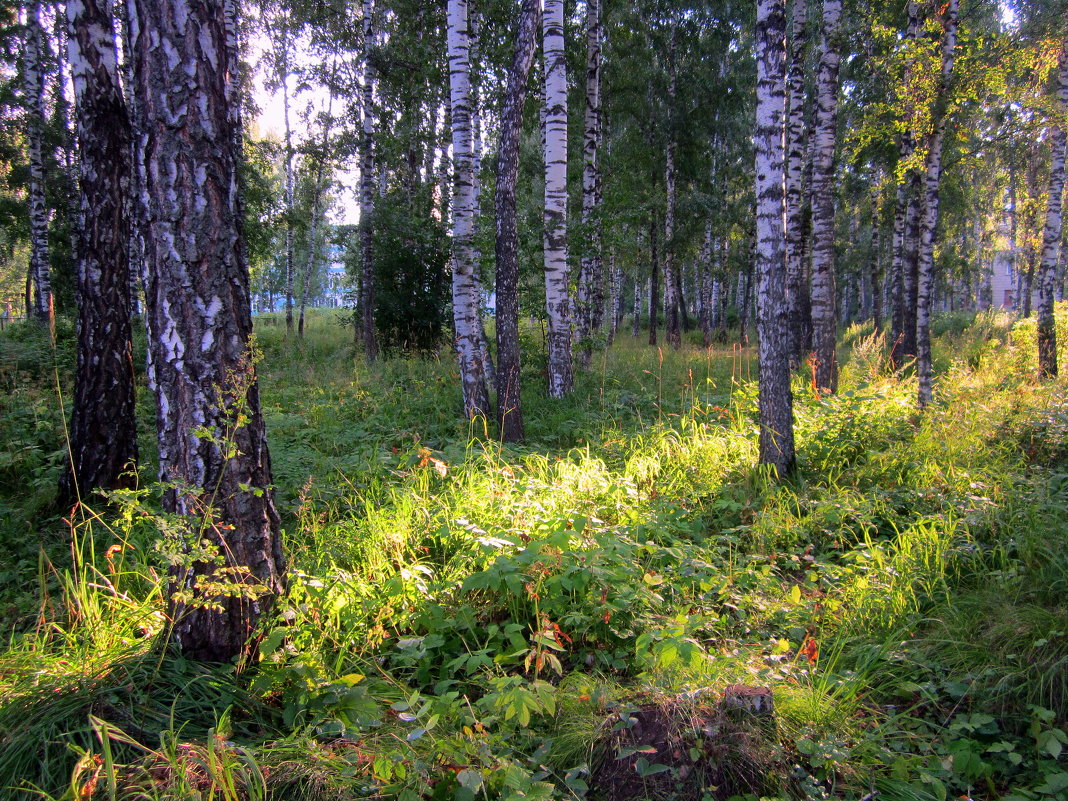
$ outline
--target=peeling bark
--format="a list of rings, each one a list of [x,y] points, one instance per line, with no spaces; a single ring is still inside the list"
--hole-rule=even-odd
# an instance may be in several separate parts
[[[250,345],[252,331],[247,268],[242,240],[236,144],[241,122],[228,77],[236,72],[236,53],[228,43],[225,5],[217,0],[191,4],[184,0],[134,0],[129,10],[135,98],[141,110],[140,129],[136,132],[146,259],[146,320],[149,332],[149,383],[156,395],[160,478],[165,485],[164,508],[185,522],[175,549],[188,549],[207,539],[217,550],[222,566],[200,560],[173,568],[170,579],[172,636],[188,658],[223,662],[250,651],[250,638],[284,586],[284,566],[266,439]]]
[[[1037,312],[1037,333],[1039,368],[1042,375],[1048,378],[1056,377],[1058,373],[1056,333],[1054,318],[1054,302],[1055,284],[1062,229],[1062,205],[1065,181],[1066,131],[1063,123],[1055,127],[1051,140],[1052,159],[1049,183],[1046,216],[1044,227],[1039,286],[1039,304]],[[1063,118],[1068,112],[1068,39],[1062,45],[1057,71],[1058,81],[1057,88],[1058,108]]]
[[[69,58],[75,94],[79,149],[79,217],[76,229],[76,281],[78,308],[78,347],[74,397],[69,435],[71,464],[61,480],[60,495],[68,501],[83,500],[91,489],[129,487],[137,482],[132,470],[137,457],[128,247],[130,242],[129,207],[131,136],[126,106],[122,95],[110,7],[92,0],[66,3]]]

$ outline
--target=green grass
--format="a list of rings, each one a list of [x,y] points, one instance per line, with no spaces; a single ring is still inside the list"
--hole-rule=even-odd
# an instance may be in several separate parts
[[[93,502],[98,512],[65,522],[48,506],[63,454],[58,392],[70,378],[69,331],[54,351],[41,334],[13,328],[0,337],[0,425],[7,444],[0,465],[0,541],[10,555],[0,596],[11,627],[0,653],[0,784],[11,797],[258,798],[539,799],[637,797],[718,798],[749,792],[788,798],[1060,798],[1068,788],[1068,393],[1063,382],[1038,383],[1026,327],[994,315],[940,320],[935,354],[939,375],[936,403],[923,416],[914,411],[915,380],[890,369],[882,341],[860,326],[842,337],[842,390],[833,398],[814,398],[800,372],[795,381],[799,471],[781,484],[757,466],[754,354],[726,347],[659,352],[624,336],[578,377],[574,394],[561,402],[544,394],[536,328],[524,332],[527,443],[501,446],[493,429],[462,421],[456,369],[450,354],[364,365],[337,313],[312,313],[304,341],[287,340],[283,325],[258,325],[262,398],[293,581],[279,621],[267,627],[257,665],[204,669],[160,648],[162,563],[150,441],[144,451],[146,490]],[[775,727],[735,730],[725,751],[705,729],[724,718],[718,699],[735,683],[772,688]],[[622,753],[634,721],[652,711],[673,716],[671,748]],[[731,752],[743,767],[712,764]],[[718,790],[698,777],[730,777]],[[152,412],[142,392],[143,431]]]

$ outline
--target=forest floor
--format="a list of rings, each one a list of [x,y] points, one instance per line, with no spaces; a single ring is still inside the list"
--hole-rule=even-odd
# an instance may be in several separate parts
[[[937,402],[919,415],[914,380],[889,369],[882,340],[855,326],[841,340],[841,392],[816,398],[802,372],[795,379],[799,471],[780,484],[755,465],[756,389],[752,349],[700,348],[693,337],[678,353],[650,348],[625,334],[578,378],[575,394],[560,402],[545,397],[541,332],[524,330],[527,445],[513,448],[459,419],[458,379],[451,357],[396,358],[368,367],[352,354],[352,330],[325,312],[313,315],[304,341],[286,341],[284,327],[259,318],[262,394],[290,568],[290,589],[251,663],[217,668],[192,663],[160,646],[168,552],[153,474],[152,400],[140,391],[144,489],[95,499],[66,520],[52,506],[63,457],[63,409],[73,361],[72,328],[61,324],[55,346],[27,325],[0,333],[0,616],[0,797],[66,799],[531,799],[882,799],[1068,799],[1068,383],[1036,380],[1033,324],[997,316],[949,315],[936,321]]]

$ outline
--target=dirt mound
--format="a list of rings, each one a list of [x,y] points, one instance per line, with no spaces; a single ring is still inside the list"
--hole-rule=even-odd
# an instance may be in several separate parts
[[[640,799],[669,799],[680,801],[698,801],[706,797],[721,799],[748,794],[759,796],[773,794],[778,788],[778,749],[771,693],[767,689],[735,685],[720,694],[709,691],[657,699],[618,711],[603,723],[597,749],[598,763],[592,777],[592,795],[612,801],[636,801]]]

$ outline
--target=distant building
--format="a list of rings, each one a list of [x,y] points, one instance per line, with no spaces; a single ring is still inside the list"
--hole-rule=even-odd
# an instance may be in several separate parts
[[[991,283],[992,291],[992,303],[994,308],[1005,310],[1015,310],[1022,307],[1016,295],[1017,291],[1017,273],[1012,266],[1011,252],[1007,249],[1002,249],[995,254],[991,268],[993,272]],[[1032,294],[1032,309],[1038,306],[1038,293],[1036,289]]]

